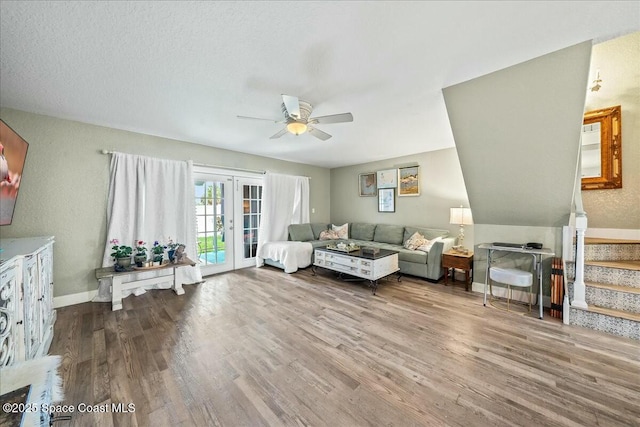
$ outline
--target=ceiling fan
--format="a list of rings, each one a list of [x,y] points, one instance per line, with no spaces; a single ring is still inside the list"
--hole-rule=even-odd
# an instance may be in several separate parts
[[[310,103],[300,100],[296,97],[282,94],[283,102],[281,107],[284,115],[284,120],[277,120],[260,118],[243,116],[238,115],[237,117],[242,119],[261,120],[271,121],[277,123],[286,124],[286,127],[277,133],[270,137],[270,139],[277,139],[289,132],[295,135],[299,135],[307,132],[318,139],[325,140],[331,138],[331,135],[314,127],[317,124],[324,124],[348,122],[353,122],[353,115],[350,113],[345,113],[315,117],[310,117],[313,107]]]

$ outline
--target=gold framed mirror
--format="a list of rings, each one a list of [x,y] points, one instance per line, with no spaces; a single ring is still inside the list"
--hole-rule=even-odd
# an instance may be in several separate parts
[[[584,118],[581,137],[581,155],[582,175],[581,186],[582,190],[609,189],[622,188],[621,124],[621,106],[615,106],[585,113]]]

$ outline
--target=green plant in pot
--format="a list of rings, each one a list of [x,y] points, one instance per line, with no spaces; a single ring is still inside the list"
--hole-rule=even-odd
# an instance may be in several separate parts
[[[168,252],[169,261],[173,262],[175,254],[175,252],[178,247],[179,246],[184,244],[174,242],[170,237],[169,240],[166,246],[168,250],[167,254]]]
[[[136,243],[134,259],[135,262],[137,267],[143,267],[145,262],[147,261],[147,249],[146,244],[143,240],[138,240]]]
[[[116,271],[122,271],[127,270],[131,264],[132,246],[120,245],[118,239],[112,239],[109,243],[113,245],[112,248],[112,253],[110,254],[116,262],[114,267]]]
[[[157,241],[155,241],[151,250],[153,254],[153,261],[162,263],[164,256],[164,252],[166,248],[167,247],[161,244]]]

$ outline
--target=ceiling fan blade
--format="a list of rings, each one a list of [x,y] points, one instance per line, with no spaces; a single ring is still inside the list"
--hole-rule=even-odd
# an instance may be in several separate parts
[[[289,116],[295,119],[300,119],[301,117],[299,101],[298,97],[286,95],[284,93],[282,96],[287,112]]]
[[[264,118],[253,117],[245,116],[238,115],[237,118],[251,120],[258,120],[269,121],[275,123],[284,123],[284,121],[280,120],[279,120]]]
[[[309,126],[308,129],[309,134],[310,134],[315,137],[324,141],[327,140],[332,137],[331,135],[318,129]]]
[[[330,115],[311,118],[309,120],[310,123],[314,123],[327,124],[332,123],[353,122],[353,115],[350,113],[343,113],[341,114]]]
[[[270,139],[275,139],[279,138],[287,133],[287,128],[285,128],[283,129],[277,133],[270,137]]]

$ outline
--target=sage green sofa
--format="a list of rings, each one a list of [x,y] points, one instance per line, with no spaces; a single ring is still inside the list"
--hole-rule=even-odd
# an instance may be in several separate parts
[[[288,229],[289,235],[289,240],[307,242],[311,243],[314,249],[325,247],[329,244],[336,244],[341,241],[352,242],[361,247],[373,247],[398,251],[400,273],[420,277],[433,281],[437,281],[445,275],[442,266],[442,253],[450,249],[455,243],[455,238],[449,236],[448,230],[409,226],[381,224],[359,223],[349,223],[349,239],[335,240],[320,240],[320,232],[331,228],[331,224],[321,223],[291,224]],[[436,241],[428,252],[405,249],[404,244],[416,231],[423,235],[426,239],[431,240],[440,236],[441,240]],[[282,268],[280,264],[272,260],[265,260],[265,263]]]

